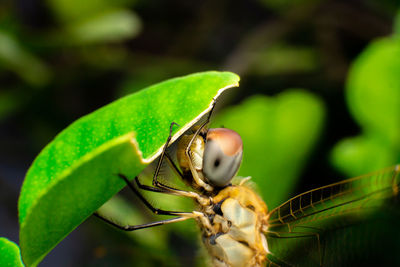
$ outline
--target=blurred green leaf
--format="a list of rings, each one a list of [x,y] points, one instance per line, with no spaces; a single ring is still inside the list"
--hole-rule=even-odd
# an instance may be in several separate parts
[[[27,173],[21,192],[19,203],[20,241],[22,255],[26,265],[37,265],[49,251],[69,233],[124,186],[124,182],[114,175],[121,172],[132,178],[143,170],[146,165],[160,155],[162,147],[168,135],[170,123],[174,121],[181,125],[172,138],[173,141],[200,119],[202,115],[209,111],[212,98],[217,96],[225,89],[238,85],[239,78],[235,74],[227,72],[204,72],[166,81],[116,101],[76,121],[58,135],[51,143],[47,145],[35,160]]]
[[[318,66],[317,56],[314,50],[310,47],[289,46],[282,44],[278,44],[267,48],[266,50],[261,52],[257,57],[257,60],[253,64],[251,68],[251,72],[260,75],[270,75],[291,73],[298,72],[309,72],[315,70]]]
[[[7,33],[0,30],[0,65],[3,65],[3,68],[10,70],[14,72],[19,76],[27,83],[33,86],[42,86],[46,84],[49,80],[51,76],[51,72],[45,63],[25,49],[17,40]]]
[[[130,5],[131,0],[119,0],[115,1],[95,0],[80,1],[76,0],[48,0],[48,4],[52,9],[61,25],[64,30],[60,31],[58,30],[51,39],[62,44],[75,45],[89,44],[123,40],[134,37],[141,30],[141,24],[140,20],[134,12],[126,7]]]
[[[400,147],[400,53],[400,41],[396,38],[386,38],[374,42],[369,45],[357,59],[353,64],[349,74],[346,91],[347,101],[351,112],[353,116],[365,131],[375,133],[387,139],[388,143],[394,144]]]
[[[47,0],[48,5],[53,11],[57,17],[61,22],[66,24],[88,18],[104,12],[106,10],[112,9],[119,8],[130,5],[131,3],[136,1],[134,0],[117,0],[113,1],[103,0],[87,0],[83,1],[77,0]]]
[[[0,237],[0,266],[5,267],[20,267],[24,266],[21,259],[20,249],[19,249],[18,245],[4,237]]]
[[[132,12],[126,9],[118,9],[100,13],[80,21],[73,23],[67,24],[67,38],[63,37],[71,44],[78,44],[97,43],[114,41],[118,41],[133,37],[141,30],[141,24],[139,18]]]
[[[244,145],[243,162],[238,174],[244,177],[252,175],[252,180],[257,184],[265,201],[270,208],[274,208],[288,198],[289,194],[294,188],[300,173],[321,132],[325,113],[324,105],[317,97],[303,90],[288,90],[274,97],[258,96],[251,97],[238,106],[225,110],[219,114],[213,123],[214,127],[227,127],[235,130],[242,136]]]
[[[353,116],[362,129],[362,136],[355,138],[346,140],[339,143],[334,149],[332,155],[332,161],[335,166],[349,175],[356,175],[364,173],[397,163],[400,159],[400,47],[400,43],[399,39],[394,37],[377,40],[370,44],[354,62],[349,74],[347,84],[346,93],[348,105]]]
[[[358,175],[380,169],[383,166],[388,166],[392,163],[398,162],[397,153],[391,147],[387,147],[385,143],[380,142],[378,138],[371,136],[362,135],[357,137],[344,139],[337,143],[332,151],[331,159],[334,165],[339,167],[341,171],[345,172],[350,177],[354,177]]]

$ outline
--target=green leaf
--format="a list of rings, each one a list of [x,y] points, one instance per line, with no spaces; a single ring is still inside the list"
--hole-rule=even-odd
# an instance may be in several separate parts
[[[347,103],[351,113],[362,129],[362,133],[360,136],[339,142],[333,150],[331,156],[332,163],[339,169],[343,171],[350,176],[358,175],[397,163],[400,159],[400,78],[400,40],[396,37],[377,40],[370,44],[355,61],[349,73],[346,91]]]
[[[118,9],[97,14],[96,15],[85,19],[76,23],[72,23],[67,26],[67,33],[63,33],[68,37],[62,37],[62,40],[64,40],[71,44],[80,44],[97,43],[113,41],[117,41],[133,37],[140,31],[141,25],[139,18],[132,12],[126,9]]]
[[[125,183],[116,177],[116,173],[123,173],[132,179],[159,155],[168,135],[171,121],[181,125],[175,128],[172,141],[176,140],[182,133],[191,127],[205,114],[210,110],[212,99],[220,94],[224,89],[238,85],[239,77],[229,72],[204,72],[170,80],[157,84],[139,92],[120,99],[76,121],[58,135],[51,143],[47,145],[35,160],[27,173],[21,192],[19,201],[20,245],[24,262],[28,265],[37,265],[41,260],[55,245],[123,187]]]
[[[290,46],[286,44],[273,44],[275,45],[265,47],[267,48],[259,53],[258,53],[257,57],[251,67],[251,72],[257,75],[272,75],[303,72],[308,72],[315,71],[318,67],[318,57],[313,49],[309,47],[294,46]]]
[[[380,169],[383,166],[388,166],[397,161],[396,156],[396,151],[387,146],[383,143],[379,141],[379,138],[372,136],[367,136],[363,135],[358,137],[344,139],[337,143],[331,153],[331,160],[336,167],[350,177],[354,177],[358,175]]]
[[[4,237],[0,237],[0,266],[5,267],[20,267],[24,266],[21,259],[20,249],[19,249],[18,245]]]
[[[84,19],[95,15],[104,12],[104,10],[108,10],[116,8],[122,8],[126,6],[129,6],[131,1],[132,2],[136,0],[117,0],[113,1],[101,0],[87,0],[83,1],[79,0],[47,0],[47,2],[52,11],[56,16],[58,20],[66,24]]]
[[[265,201],[269,207],[274,208],[283,201],[287,199],[296,184],[297,179],[321,131],[324,117],[324,107],[322,102],[313,95],[302,90],[288,90],[274,97],[258,96],[251,97],[238,106],[226,110],[217,116],[213,123],[214,127],[227,127],[235,130],[242,136],[244,149],[243,161],[238,174],[244,177],[252,175],[252,180],[257,184]]]
[[[386,38],[374,42],[369,45],[357,59],[354,63],[349,74],[346,91],[348,104],[353,116],[365,131],[371,133],[375,133],[385,138],[389,143],[400,147],[400,54],[400,40],[397,38]]]

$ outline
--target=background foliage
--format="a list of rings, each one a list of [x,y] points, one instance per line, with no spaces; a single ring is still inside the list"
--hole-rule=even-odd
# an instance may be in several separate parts
[[[126,94],[171,77],[212,69],[233,71],[241,76],[241,87],[230,92],[220,101],[218,109],[230,105],[234,106],[215,116],[215,123],[236,129],[253,127],[258,139],[250,135],[245,143],[245,162],[240,175],[252,175],[265,199],[264,182],[271,176],[295,182],[286,185],[285,192],[270,201],[270,208],[290,195],[334,181],[341,177],[349,177],[400,162],[400,86],[399,81],[400,67],[399,12],[396,0],[375,1],[371,0],[337,1],[315,0],[279,1],[273,0],[229,1],[150,1],[136,0],[100,1],[96,0],[82,1],[53,0],[41,1],[5,0],[0,4],[0,234],[18,243],[17,199],[25,173],[35,156],[59,132],[76,119]],[[193,222],[127,235],[110,228],[94,219],[90,219],[75,231],[44,259],[42,266],[101,265],[128,265],[135,260],[149,266],[179,261],[188,265],[201,258]],[[283,147],[285,142],[270,142],[272,137],[279,137],[294,145]],[[155,219],[145,213],[132,221]],[[142,211],[143,206],[117,205]],[[298,117],[284,113],[294,107],[299,107],[294,112]],[[285,103],[290,96],[294,102],[286,108]],[[231,118],[238,113],[244,114],[241,120]],[[156,200],[157,204],[162,205],[169,200]],[[303,88],[288,92],[287,88]],[[110,205],[121,200],[117,198]]]

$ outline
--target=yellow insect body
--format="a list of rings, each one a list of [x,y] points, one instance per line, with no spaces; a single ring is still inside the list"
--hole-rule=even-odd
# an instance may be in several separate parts
[[[108,223],[123,230],[130,231],[196,218],[200,228],[203,242],[214,266],[223,267],[265,266],[266,263],[279,266],[277,262],[281,262],[285,265],[295,265],[299,259],[291,259],[290,254],[276,255],[276,247],[273,240],[278,244],[282,238],[311,238],[315,245],[316,257],[310,259],[316,264],[322,267],[324,262],[319,233],[325,229],[322,224],[317,227],[313,225],[345,215],[354,218],[360,218],[382,207],[392,200],[397,199],[400,181],[400,164],[383,170],[307,191],[292,198],[270,211],[262,199],[251,189],[244,185],[246,178],[237,185],[232,185],[231,181],[236,174],[241,163],[243,146],[240,136],[232,130],[221,128],[203,130],[209,119],[201,126],[196,128],[195,133],[182,136],[177,147],[177,155],[178,167],[173,163],[173,159],[165,152],[171,138],[172,124],[169,136],[159,160],[153,179],[153,186],[143,185],[136,176],[135,182],[138,189],[154,192],[170,194],[192,198],[199,206],[198,210],[181,212],[163,210],[153,207],[124,175],[120,175],[134,192],[153,213],[174,216],[174,218],[140,225],[121,226],[108,219],[96,214],[96,216]],[[171,187],[157,180],[158,175],[164,156],[173,169],[192,190],[187,191]],[[273,253],[270,252],[269,245]],[[271,259],[266,258],[270,255]]]
[[[263,266],[266,260],[268,249],[265,237],[263,232],[267,221],[267,207],[263,201],[250,189],[243,185],[234,186],[233,185],[225,188],[212,198],[212,205],[207,207],[202,207],[201,211],[207,216],[198,219],[202,233],[202,240],[212,258],[212,262],[214,266],[230,266],[234,267],[249,266]]]

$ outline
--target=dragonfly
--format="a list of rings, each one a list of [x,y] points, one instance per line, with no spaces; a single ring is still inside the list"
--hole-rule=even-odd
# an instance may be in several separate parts
[[[316,266],[323,266],[323,248],[321,244],[319,222],[349,215],[353,217],[358,214],[364,215],[381,207],[387,201],[396,197],[399,193],[400,165],[396,165],[374,173],[346,180],[311,190],[298,195],[269,211],[264,201],[247,183],[250,178],[243,178],[238,184],[233,184],[232,180],[236,175],[242,160],[243,150],[243,143],[239,134],[228,128],[207,128],[215,103],[205,121],[191,133],[182,135],[178,143],[176,153],[177,163],[174,162],[174,158],[167,153],[175,122],[171,123],[168,137],[156,166],[151,185],[147,185],[141,182],[138,176],[131,182],[123,173],[118,176],[125,181],[127,185],[154,214],[172,216],[172,218],[139,225],[121,225],[101,215],[97,212],[93,214],[110,225],[125,231],[131,231],[193,219],[196,220],[201,232],[201,239],[209,255],[213,266],[237,267],[246,266],[296,266],[296,264],[279,257],[270,248],[272,241],[290,240],[294,238],[310,240],[316,249]],[[193,199],[197,205],[197,209],[189,212],[164,210],[155,207],[142,195],[141,190],[165,194],[181,196]],[[173,171],[192,189],[188,191],[172,187],[159,180],[159,172],[165,160]]]

